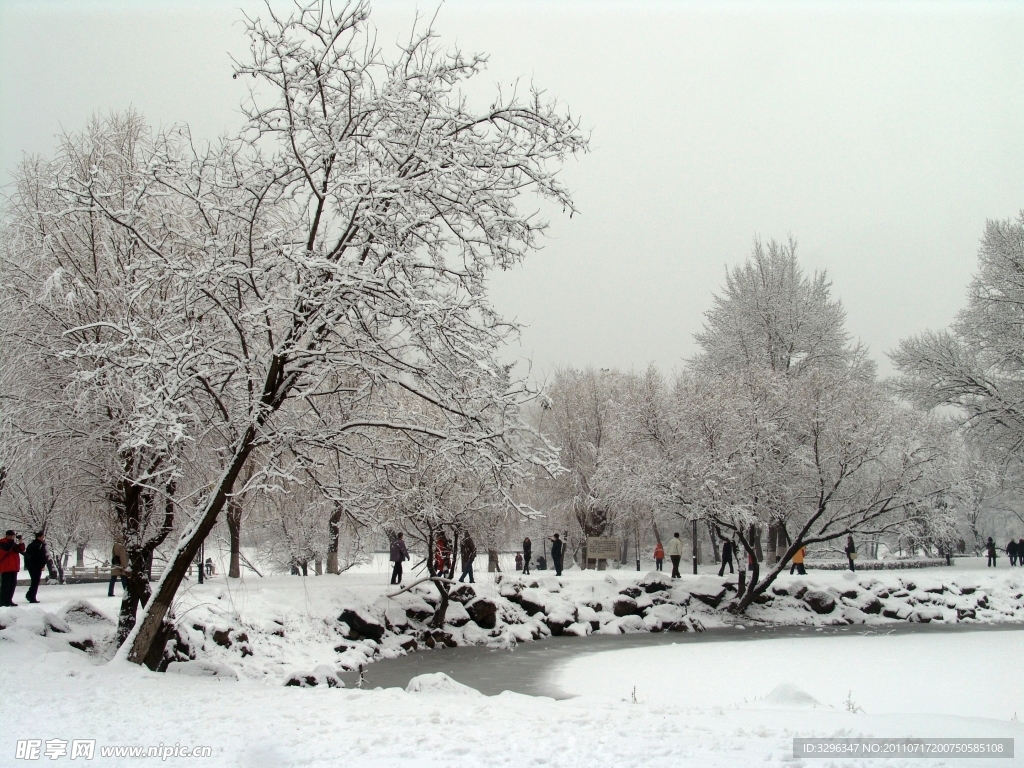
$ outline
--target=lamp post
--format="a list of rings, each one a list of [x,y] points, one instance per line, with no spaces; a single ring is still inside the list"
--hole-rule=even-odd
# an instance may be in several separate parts
[[[698,553],[697,524],[697,520],[693,518],[691,531],[692,539],[692,568],[694,576],[698,574]]]

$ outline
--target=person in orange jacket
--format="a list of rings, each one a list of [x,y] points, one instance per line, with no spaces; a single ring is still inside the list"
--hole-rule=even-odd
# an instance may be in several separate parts
[[[21,536],[16,534],[14,530],[7,530],[5,536],[0,539],[0,607],[12,607],[16,605],[13,601],[17,583],[17,575],[21,567],[21,555],[25,553],[26,547]]]
[[[791,567],[790,574],[792,574],[795,568],[800,575],[806,575],[804,564],[805,554],[805,547],[801,546],[801,548],[794,554]]]
[[[660,540],[658,540],[654,551],[654,558],[657,571],[663,571],[663,563],[665,554],[664,552],[664,548]]]

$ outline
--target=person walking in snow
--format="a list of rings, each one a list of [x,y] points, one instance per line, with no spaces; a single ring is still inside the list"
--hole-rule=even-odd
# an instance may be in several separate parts
[[[564,545],[560,538],[559,534],[554,533],[551,546],[551,555],[553,564],[556,572],[556,576],[561,576],[563,568]]]
[[[804,565],[806,550],[804,546],[801,546],[793,556],[790,573],[792,576],[794,569],[801,575],[806,575],[806,571]]]
[[[114,590],[115,584],[119,578],[124,592],[128,592],[127,572],[129,564],[126,549],[120,542],[115,541],[112,547],[111,562],[111,576],[108,586],[108,597],[114,597]]]
[[[851,572],[855,571],[855,562],[857,555],[856,549],[852,535],[848,535],[845,550]]]
[[[26,548],[21,536],[16,534],[14,530],[7,530],[5,536],[0,539],[0,607],[13,607],[17,605],[13,600],[17,582],[17,575],[21,567],[21,555],[25,553]]]
[[[523,557],[521,552],[517,552],[515,556],[515,571],[523,571]]]
[[[395,538],[391,540],[390,549],[390,559],[394,564],[390,583],[393,585],[400,585],[402,581],[403,575],[402,563],[409,558],[409,553],[405,542],[403,533],[399,532]]]
[[[987,567],[996,567],[997,549],[992,537],[989,537],[986,542],[987,558]]]
[[[1011,538],[1006,547],[1006,552],[1010,562],[1011,567],[1017,565],[1018,553],[1018,548],[1015,540]]]
[[[672,567],[671,578],[680,578],[679,566],[681,558],[683,554],[683,547],[680,535],[677,531],[669,542],[666,551],[670,558],[672,563]]]
[[[26,569],[30,576],[30,587],[26,594],[26,600],[30,603],[38,603],[37,594],[43,569],[48,565],[50,558],[45,546],[45,533],[41,531],[37,533],[35,538],[26,548],[24,557]]]
[[[1017,543],[1018,561],[1018,565],[1024,566],[1024,538],[1020,538]]]
[[[728,563],[730,574],[734,574],[733,563],[733,553],[734,545],[732,540],[723,536],[719,533],[720,538],[722,539],[721,562],[721,566],[718,574],[720,577],[724,575],[724,569]],[[737,566],[740,566],[738,554],[737,556]]]
[[[665,551],[661,541],[657,540],[654,552],[654,558],[657,571],[663,571],[663,563],[665,555]]]
[[[530,564],[532,553],[532,543],[529,537],[525,537],[522,544],[523,558],[523,574],[530,574]]]
[[[471,535],[467,533],[464,538],[460,546],[460,551],[462,562],[462,572],[458,582],[462,582],[468,575],[470,583],[475,583],[473,571],[473,563],[477,553],[476,547]]]

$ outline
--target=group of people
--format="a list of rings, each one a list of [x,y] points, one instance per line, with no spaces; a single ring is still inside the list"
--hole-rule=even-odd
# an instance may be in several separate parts
[[[442,531],[434,538],[431,559],[432,570],[435,575],[444,575],[453,571],[454,550],[447,536]],[[401,585],[403,578],[403,563],[411,558],[403,533],[397,533],[390,541],[390,561],[392,565],[391,585]],[[462,566],[459,582],[475,583],[473,565],[478,552],[471,534],[466,533],[462,538],[458,548]],[[551,538],[551,559],[557,576],[562,576],[565,548],[560,535],[556,533]],[[529,575],[532,558],[532,540],[527,536],[523,541],[521,552],[516,553],[516,570]]]
[[[24,557],[24,566],[30,577],[30,586],[25,596],[28,603],[38,603],[37,595],[43,570],[52,566],[49,554],[46,548],[45,532],[38,532],[33,540],[26,545],[22,537],[13,530],[7,530],[3,538],[0,538],[0,607],[13,607],[17,605],[14,601],[18,575]]]
[[[666,553],[669,557],[672,564],[671,578],[680,578],[679,567],[683,553],[683,547],[679,532],[675,534],[669,541],[666,548],[659,539],[655,545],[654,556],[657,571],[663,571],[664,560]]]
[[[1017,540],[1011,538],[1005,548],[1005,552],[1010,562],[1010,566],[1024,566],[1024,537]],[[986,541],[987,567],[996,567],[997,555],[998,548],[991,536]]]
[[[558,533],[547,539],[551,542],[551,560],[557,576],[561,576],[564,564],[564,543]],[[530,574],[530,567],[532,560],[532,540],[528,537],[524,537],[521,552],[517,553],[515,562],[516,570],[526,574]],[[546,561],[539,567],[543,570],[546,566]]]
[[[446,536],[442,531],[434,540],[432,558],[433,574],[443,576],[452,570],[454,552]],[[403,563],[410,558],[408,547],[404,539],[404,534],[399,532],[392,539],[390,545],[390,560],[393,565],[391,579],[391,585],[401,585],[403,578]],[[468,578],[469,583],[475,583],[473,565],[478,552],[471,534],[466,533],[458,547],[462,563],[462,570],[459,580],[461,582]]]
[[[753,569],[755,561],[754,552],[746,551],[746,568],[741,564],[739,547],[734,537],[726,537],[718,533],[722,542],[721,555],[721,563],[718,575],[723,576],[727,566],[731,575],[739,571],[741,586],[744,581],[745,573]],[[667,553],[672,563],[671,578],[680,578],[679,566],[683,553],[683,545],[679,533],[674,533],[667,546],[663,546],[662,542],[658,539],[654,551],[655,569],[662,572],[664,559]],[[801,575],[806,575],[805,564],[806,548],[801,546],[793,555],[790,573],[795,571]],[[857,558],[857,550],[852,536],[848,536],[844,550],[851,571],[856,571],[855,562]],[[1021,565],[1024,565],[1024,538],[1015,550]],[[732,564],[735,557],[736,571]]]

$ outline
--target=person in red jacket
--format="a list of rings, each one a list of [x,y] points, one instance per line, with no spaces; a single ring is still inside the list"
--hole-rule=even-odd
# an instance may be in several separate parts
[[[21,535],[16,535],[14,530],[7,530],[5,535],[0,541],[0,607],[12,607],[16,605],[13,601],[17,583],[17,575],[21,567],[21,557],[26,548]]]
[[[654,552],[654,557],[657,571],[663,571],[663,562],[665,555],[664,548],[661,541],[658,539]]]

